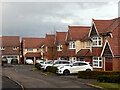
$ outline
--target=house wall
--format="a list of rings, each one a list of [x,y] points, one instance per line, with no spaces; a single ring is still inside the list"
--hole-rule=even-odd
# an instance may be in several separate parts
[[[41,48],[39,48],[39,51],[36,50],[38,49],[33,49],[32,53],[33,52],[39,52],[41,51]],[[28,52],[27,49],[23,49],[23,55],[24,55]]]
[[[87,41],[82,42],[80,40],[76,40],[75,45],[76,43],[76,53],[81,49],[90,49],[92,52],[92,42],[90,42],[90,47],[87,46]],[[85,42],[85,46],[83,43]]]
[[[113,58],[113,71],[120,71],[120,58]]]

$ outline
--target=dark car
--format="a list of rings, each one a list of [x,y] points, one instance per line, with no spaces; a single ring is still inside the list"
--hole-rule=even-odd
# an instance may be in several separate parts
[[[11,62],[11,64],[18,64],[18,59],[12,59]]]
[[[4,64],[7,64],[8,61],[6,57],[3,57],[1,61],[3,67]]]

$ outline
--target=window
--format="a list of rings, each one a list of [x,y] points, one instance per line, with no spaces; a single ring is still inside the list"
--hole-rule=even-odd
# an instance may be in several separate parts
[[[69,60],[71,62],[75,62],[76,61],[76,57],[70,57]]]
[[[69,41],[69,49],[75,49],[75,41],[71,41],[70,43]]]
[[[102,68],[102,57],[93,57],[93,67],[100,68]]]
[[[5,50],[5,48],[6,47],[2,46],[1,45],[0,50]]]
[[[84,58],[80,58],[80,61],[84,61]]]
[[[32,52],[34,50],[32,49],[27,49],[28,52]]]
[[[60,43],[57,47],[57,51],[62,51],[62,45]]]
[[[59,58],[58,56],[57,60],[61,60],[60,56]]]
[[[102,38],[100,37],[94,37],[92,38],[93,42],[93,47],[101,47],[102,45]]]
[[[90,41],[87,41],[87,47],[90,47]]]
[[[39,49],[36,50],[39,51]]]
[[[17,48],[19,47],[15,46],[14,45],[13,50],[17,50]]]

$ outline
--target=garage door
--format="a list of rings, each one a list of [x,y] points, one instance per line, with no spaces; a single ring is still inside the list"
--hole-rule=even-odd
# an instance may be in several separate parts
[[[105,57],[105,67],[106,71],[112,71],[113,70],[112,57]]]

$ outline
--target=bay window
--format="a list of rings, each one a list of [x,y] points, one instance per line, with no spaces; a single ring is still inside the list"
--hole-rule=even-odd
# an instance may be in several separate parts
[[[93,67],[98,68],[102,68],[102,57],[93,57]]]
[[[92,39],[93,43],[93,47],[102,47],[102,38],[100,37],[93,37]]]
[[[69,49],[75,49],[75,41],[71,41],[70,43],[69,41]]]

